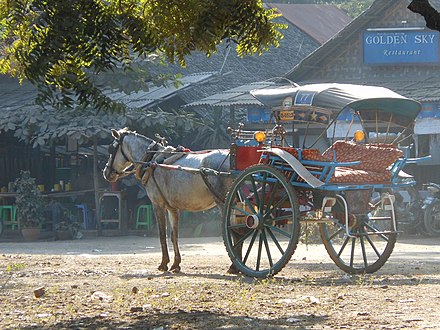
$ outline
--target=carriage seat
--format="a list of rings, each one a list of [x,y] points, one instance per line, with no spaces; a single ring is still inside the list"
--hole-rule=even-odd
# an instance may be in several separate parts
[[[392,175],[388,168],[396,162],[399,158],[403,156],[403,152],[391,144],[359,144],[349,141],[341,141],[336,142],[325,151],[322,155],[329,160],[334,160],[338,162],[345,162],[360,161],[360,164],[349,167],[336,167],[335,172],[329,183],[379,183],[390,182]]]

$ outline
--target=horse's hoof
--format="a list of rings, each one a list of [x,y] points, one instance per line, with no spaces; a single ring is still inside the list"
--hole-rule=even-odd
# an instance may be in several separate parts
[[[227,272],[229,274],[239,274],[240,272],[233,263],[229,268]]]
[[[164,272],[168,271],[168,267],[166,265],[164,266],[165,265],[160,265],[158,268],[159,271],[163,271]]]
[[[181,270],[179,266],[175,266],[177,267],[171,267],[170,270],[171,272],[176,273],[180,273],[180,269]]]

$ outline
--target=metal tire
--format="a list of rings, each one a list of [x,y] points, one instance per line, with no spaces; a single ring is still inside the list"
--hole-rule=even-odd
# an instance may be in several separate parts
[[[295,191],[282,172],[268,165],[255,165],[248,168],[240,174],[234,182],[226,198],[223,226],[223,237],[227,252],[236,268],[245,275],[258,278],[263,278],[277,274],[289,261],[298,244],[300,228],[298,218],[299,213],[297,199]]]
[[[386,262],[390,256],[395,246],[397,235],[395,229],[389,228],[390,233],[350,237],[347,235],[345,222],[338,219],[332,223],[320,223],[320,233],[322,241],[330,257],[339,268],[347,273],[354,274],[373,273],[380,269]],[[367,230],[371,232],[379,233],[384,231],[384,228],[387,224],[387,220],[381,220],[377,223],[380,220],[374,220],[374,213],[371,212],[358,218],[355,228],[349,228],[355,234],[365,234]],[[391,217],[391,214],[394,210],[388,212],[385,217]]]

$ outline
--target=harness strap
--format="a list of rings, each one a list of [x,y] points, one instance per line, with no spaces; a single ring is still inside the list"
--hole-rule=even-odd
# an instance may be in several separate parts
[[[152,161],[164,164],[166,164],[161,166],[164,166],[172,164],[183,156],[188,152],[184,152],[176,154],[171,154],[177,149],[169,146],[157,153],[147,152],[141,161],[136,165],[135,176],[145,186],[148,182],[150,178],[153,178],[154,183],[167,208],[171,209],[171,207],[164,195],[154,175],[154,171],[156,166]],[[198,172],[201,176],[206,186],[213,196],[216,203],[221,205],[225,203],[225,198],[219,195],[213,185],[208,181],[208,174],[213,173],[216,175],[220,175],[225,173],[206,168],[200,168]],[[157,144],[157,142],[151,144],[148,149],[150,152]],[[167,153],[172,155],[166,158]],[[147,167],[145,167],[145,163],[149,163]],[[224,159],[220,167],[223,165]]]
[[[135,166],[135,175],[136,179],[140,180],[144,185],[147,183],[151,174],[149,170],[150,167],[144,169],[144,167],[142,163],[147,163],[153,160],[157,153],[157,147],[159,143],[158,141],[151,143],[148,147],[146,152],[141,160],[141,162],[136,165]],[[149,173],[145,173],[148,171]]]
[[[156,167],[147,167],[149,168],[145,169],[141,179],[140,180],[142,184],[142,185],[146,186],[155,168]]]
[[[130,161],[130,158],[128,157],[124,151],[123,146],[123,140],[127,134],[126,132],[125,134],[121,134],[119,142],[118,141],[120,148],[121,152],[124,158],[128,161]]]
[[[212,169],[200,168],[200,174],[209,191],[211,192],[214,197],[215,202],[220,205],[224,204],[225,203],[225,199],[217,193],[212,184],[209,182],[208,177],[208,172],[212,172]]]
[[[155,167],[151,167],[154,169],[151,172],[151,177],[152,177],[157,189],[165,204],[166,208],[171,209],[172,209],[170,205],[164,195],[154,175],[154,171]]]

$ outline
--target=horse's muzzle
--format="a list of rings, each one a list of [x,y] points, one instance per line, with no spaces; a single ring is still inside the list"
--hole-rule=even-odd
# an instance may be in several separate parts
[[[110,182],[116,182],[118,180],[119,176],[116,172],[109,171],[109,168],[105,167],[103,171],[103,175],[104,179]]]

